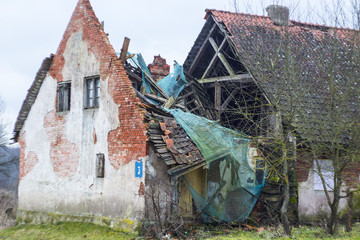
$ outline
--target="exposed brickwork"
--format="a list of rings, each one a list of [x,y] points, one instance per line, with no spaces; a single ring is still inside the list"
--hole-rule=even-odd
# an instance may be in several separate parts
[[[98,143],[97,142],[97,137],[96,132],[94,127],[93,129],[93,134],[94,144]]]
[[[79,165],[80,157],[79,148],[76,144],[72,143],[66,138],[64,128],[65,130],[65,116],[56,116],[56,112],[55,110],[48,113],[45,118],[44,127],[47,133],[48,137],[50,141],[50,159],[55,172],[58,176],[63,178],[70,177],[74,176],[78,169]]]
[[[109,159],[112,165],[117,169],[121,165],[145,156],[146,152],[146,129],[143,120],[144,110],[140,108],[140,101],[137,97],[130,81],[114,50],[100,24],[88,0],[80,0],[72,16],[53,61],[50,71],[51,76],[57,79],[58,82],[63,81],[62,70],[64,66],[65,62],[63,55],[66,48],[67,41],[72,34],[78,32],[82,31],[82,39],[87,42],[89,52],[92,52],[100,63],[100,75],[101,81],[109,78],[108,83],[108,92],[113,100],[119,107],[119,116],[120,126],[108,133],[108,149]],[[72,147],[63,139],[61,139],[68,147]],[[102,91],[101,94],[107,94]],[[61,119],[54,119],[57,121]]]
[[[18,141],[20,145],[20,157],[19,176],[20,180],[28,174],[34,167],[39,161],[37,154],[34,152],[29,152],[25,159],[25,154],[26,144],[24,140],[25,138],[25,131],[18,139]]]
[[[301,151],[301,149],[297,154],[296,170],[297,176],[297,181],[300,182],[305,182],[308,180],[309,172],[309,171],[312,167],[312,158],[311,158],[309,153],[305,151]]]
[[[308,180],[309,172],[313,167],[313,159],[310,154],[309,152],[303,151],[299,151],[298,153],[296,165],[296,170],[297,174],[298,182],[305,182]],[[347,165],[347,166],[343,171],[343,179],[345,182],[347,186],[355,187],[359,186],[360,183],[359,178],[360,168],[360,164],[358,163],[351,163]]]
[[[343,174],[344,180],[347,186],[349,186],[355,188],[359,187],[360,183],[359,179],[360,169],[360,163],[351,163],[347,165],[347,166],[344,170]]]
[[[153,63],[149,64],[148,67],[151,73],[153,78],[157,81],[163,78],[168,75],[170,70],[170,66],[167,64],[166,63],[166,59],[162,58],[159,54],[158,56],[154,56],[154,58]]]
[[[141,182],[140,185],[138,192],[138,194],[144,196],[145,194],[145,186],[143,182]]]

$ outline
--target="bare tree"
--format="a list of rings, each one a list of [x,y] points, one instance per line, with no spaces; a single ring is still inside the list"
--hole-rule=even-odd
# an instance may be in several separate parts
[[[273,28],[269,28],[258,25],[246,29],[241,26],[233,26],[232,32],[237,31],[244,33],[235,40],[235,45],[241,46],[239,54],[242,62],[263,91],[265,98],[260,98],[252,93],[247,92],[243,85],[238,91],[238,95],[234,97],[233,109],[227,109],[231,114],[228,119],[243,119],[241,126],[252,126],[253,131],[248,132],[257,139],[260,147],[265,145],[272,146],[274,150],[268,150],[264,154],[270,165],[269,176],[277,175],[283,182],[283,199],[280,211],[282,224],[287,235],[291,235],[291,230],[288,215],[288,209],[290,197],[290,179],[294,172],[288,171],[293,165],[297,152],[304,151],[310,153],[311,157],[308,161],[310,165],[315,165],[315,170],[320,176],[330,210],[330,215],[327,221],[328,233],[335,234],[338,216],[339,202],[342,197],[340,190],[346,175],[346,169],[357,163],[360,149],[359,128],[359,75],[360,57],[358,32],[354,31],[318,26],[317,37],[311,33],[304,33],[300,34],[288,26],[280,26]],[[326,159],[330,161],[333,171],[333,184],[329,185],[324,175],[328,170],[322,167],[319,159]],[[329,14],[326,16],[335,16],[334,21],[343,23],[347,19],[343,16]],[[270,126],[261,122],[274,120]],[[229,88],[229,94],[235,90]],[[345,12],[338,9],[342,15]],[[262,108],[264,111],[255,111]]]
[[[7,121],[6,120],[4,115],[5,109],[5,104],[3,100],[1,99],[1,95],[0,98],[0,145],[3,145],[9,143],[8,125]]]
[[[340,198],[348,197],[340,191],[344,183],[351,186],[353,179],[349,178],[348,170],[352,168],[356,169],[360,152],[360,117],[358,109],[360,101],[359,97],[360,91],[359,68],[360,64],[359,33],[356,31],[350,31],[339,29],[335,29],[330,37],[323,40],[323,47],[329,57],[327,58],[315,58],[315,63],[321,71],[318,75],[322,82],[321,87],[317,93],[310,91],[310,97],[314,99],[316,95],[321,94],[321,98],[317,99],[317,106],[321,108],[321,117],[316,119],[314,114],[300,114],[299,118],[305,123],[307,127],[304,132],[307,138],[306,144],[313,156],[314,162],[314,170],[320,177],[328,204],[330,208],[330,215],[327,222],[328,232],[333,235],[336,231]],[[327,169],[320,163],[319,159],[324,159],[329,161],[331,168]],[[331,171],[331,180],[326,177],[325,173]]]

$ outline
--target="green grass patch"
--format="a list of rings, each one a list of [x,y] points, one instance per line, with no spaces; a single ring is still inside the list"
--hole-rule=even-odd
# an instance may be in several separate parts
[[[327,234],[325,227],[309,227],[301,226],[297,228],[293,228],[292,234],[291,238],[283,236],[283,230],[280,228],[267,228],[260,232],[254,231],[247,231],[243,229],[236,229],[230,230],[228,234],[222,234],[217,236],[201,238],[201,239],[214,240],[223,240],[246,239],[293,239],[322,239],[326,240],[341,239],[360,239],[360,225],[358,222],[350,233],[346,233],[344,226],[339,226],[338,233],[332,236]]]
[[[89,223],[71,222],[61,222],[56,224],[42,225],[20,225],[7,229],[0,231],[0,239],[35,240],[50,240],[57,239],[55,240],[68,239],[132,239],[136,239],[137,236],[134,234],[125,233],[121,232],[105,227]]]
[[[60,222],[62,223],[43,225],[20,225],[4,230],[0,230],[0,239],[35,240],[41,240],[82,239],[126,239],[124,240],[144,239],[144,238],[135,234],[131,234],[118,231],[105,227],[89,223],[71,222]],[[188,234],[189,239],[225,240],[244,239],[250,240],[257,239],[322,239],[326,240],[341,239],[360,239],[360,224],[358,223],[354,225],[353,231],[349,233],[345,232],[344,226],[340,226],[337,234],[333,236],[326,234],[325,228],[319,227],[309,227],[301,226],[293,229],[291,238],[283,237],[283,232],[281,228],[274,228],[274,227],[263,229],[262,231],[250,230],[239,228],[228,229],[221,227],[210,227],[206,225],[202,225],[196,230]]]

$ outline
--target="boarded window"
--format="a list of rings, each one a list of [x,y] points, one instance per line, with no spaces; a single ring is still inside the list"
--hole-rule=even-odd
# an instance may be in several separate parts
[[[104,178],[104,167],[105,161],[104,154],[102,153],[100,153],[96,155],[96,176],[99,178]]]
[[[317,160],[319,161],[314,161],[314,167],[313,165],[314,175],[314,190],[318,191],[322,191],[324,190],[322,182],[319,174],[321,173],[322,174],[325,181],[326,187],[328,191],[333,191],[334,185],[334,169],[332,163],[332,161],[328,160]]]
[[[100,77],[98,76],[92,76],[94,77],[89,77],[85,78],[85,108],[95,108],[99,107],[100,91]]]
[[[69,111],[70,109],[71,91],[71,82],[60,82],[62,83],[58,83],[57,96],[58,96],[57,101],[57,110],[58,112]]]

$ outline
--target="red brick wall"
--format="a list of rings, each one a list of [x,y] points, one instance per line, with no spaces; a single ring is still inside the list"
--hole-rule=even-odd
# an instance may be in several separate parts
[[[166,63],[166,59],[162,58],[159,54],[158,56],[154,56],[154,58],[153,63],[149,64],[148,67],[148,68],[151,73],[153,78],[158,81],[159,80],[168,75],[170,70],[170,66],[167,64]]]
[[[298,182],[305,182],[308,180],[309,172],[313,165],[312,166],[312,161],[313,161],[310,155],[310,153],[303,150],[301,150],[297,152],[297,157],[296,168],[297,178]]]
[[[79,148],[76,144],[72,143],[67,139],[64,131],[66,122],[64,116],[57,116],[55,109],[46,115],[45,120],[44,127],[46,131],[49,138],[50,144],[50,160],[52,164],[55,174],[61,177],[71,177],[75,175],[78,169],[80,158],[80,152]]]
[[[356,162],[358,163],[353,162],[355,163],[349,163],[343,172],[343,177],[346,184],[347,185],[351,187],[355,188],[359,187],[360,182],[359,182],[360,164],[360,163]]]
[[[20,146],[20,160],[21,158],[19,169],[19,176],[20,180],[28,174],[34,167],[39,161],[37,154],[33,152],[29,152],[26,158],[25,157],[25,151],[26,147],[25,138],[25,132],[24,132],[19,136],[18,141],[18,142]]]

